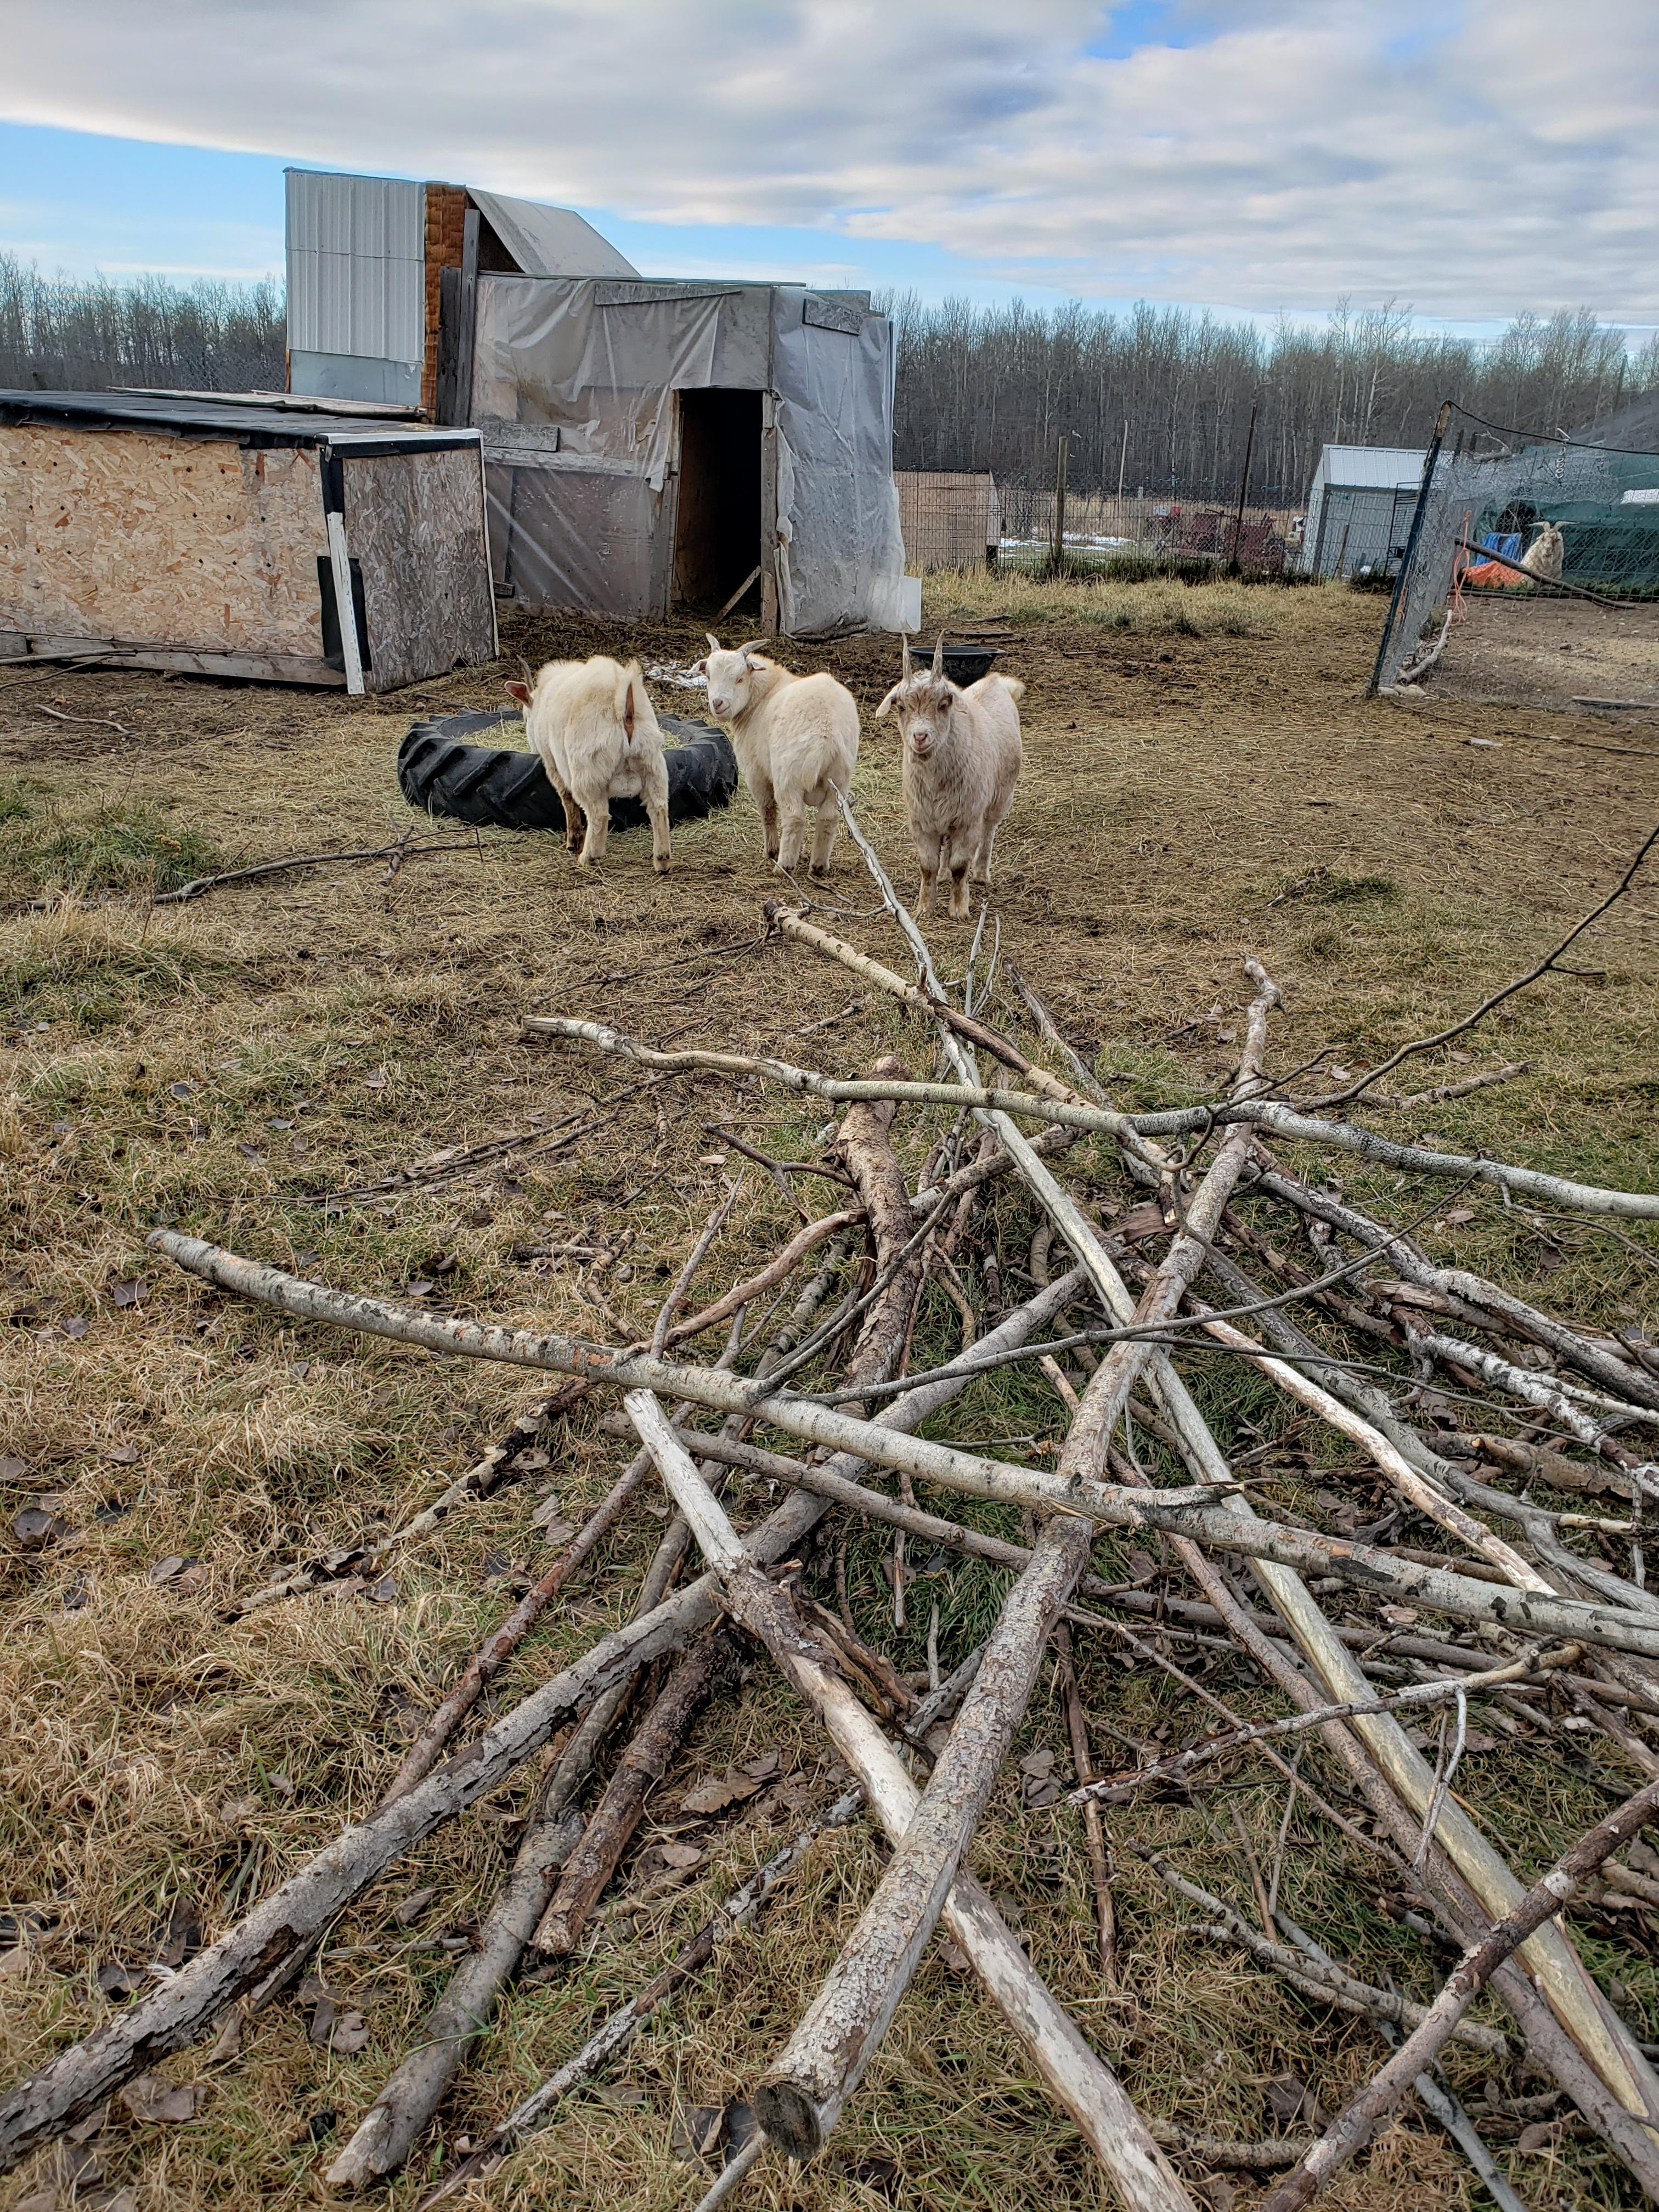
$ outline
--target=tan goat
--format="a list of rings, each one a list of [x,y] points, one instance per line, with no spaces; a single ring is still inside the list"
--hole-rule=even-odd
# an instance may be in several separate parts
[[[908,822],[921,867],[919,904],[935,911],[935,885],[942,872],[951,877],[950,914],[959,920],[969,913],[969,879],[988,887],[995,833],[1010,808],[1023,760],[1018,704],[1024,695],[1023,683],[991,673],[964,690],[948,681],[943,672],[944,639],[940,635],[931,670],[913,668],[908,640],[903,644],[901,678],[876,710],[878,721],[896,711],[902,748],[902,792]]]
[[[641,796],[652,826],[653,868],[660,873],[671,866],[667,775],[661,734],[637,659],[624,666],[608,656],[595,655],[585,662],[550,663],[540,668],[532,683],[509,680],[506,689],[522,706],[529,744],[540,757],[565,813],[567,845],[584,867],[606,854],[610,798]]]

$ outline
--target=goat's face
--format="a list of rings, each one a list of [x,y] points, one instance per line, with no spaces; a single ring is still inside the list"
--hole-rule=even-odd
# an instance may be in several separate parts
[[[740,717],[752,701],[754,676],[763,664],[748,647],[722,651],[710,637],[711,650],[705,659],[695,665],[694,672],[707,674],[709,710],[718,721],[728,721]]]
[[[896,714],[902,744],[908,753],[924,761],[946,739],[957,691],[943,675],[919,670],[907,677],[888,694],[877,711],[876,720],[884,720],[890,710]]]

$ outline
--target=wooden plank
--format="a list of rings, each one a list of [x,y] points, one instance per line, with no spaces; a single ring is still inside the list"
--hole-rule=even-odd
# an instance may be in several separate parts
[[[454,404],[454,421],[467,425],[472,422],[472,392],[474,373],[477,280],[479,266],[482,218],[477,210],[468,207],[465,214],[459,300]]]
[[[21,423],[0,428],[0,629],[93,639],[124,638],[147,647],[204,654],[321,658],[322,641],[316,562],[326,547],[317,452],[305,447],[254,449],[225,439],[182,439],[144,430]]]
[[[41,634],[21,637],[20,647],[30,658],[45,662],[101,657],[105,668],[131,667],[337,688],[345,684],[344,675],[318,655],[231,653],[194,651],[118,638]]]
[[[769,638],[779,632],[779,598],[777,580],[777,444],[775,395],[769,391],[763,394],[761,495],[762,514],[760,562],[762,601],[762,634]]]
[[[479,665],[495,657],[494,598],[483,550],[481,477],[477,453],[467,448],[431,453],[343,459],[345,535],[362,572],[368,632],[368,685],[377,692],[434,677],[454,666]]]

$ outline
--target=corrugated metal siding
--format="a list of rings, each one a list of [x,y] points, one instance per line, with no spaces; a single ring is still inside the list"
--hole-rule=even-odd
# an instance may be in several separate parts
[[[418,182],[292,170],[287,172],[288,343],[291,350],[411,363],[421,363],[425,349],[424,189]]]

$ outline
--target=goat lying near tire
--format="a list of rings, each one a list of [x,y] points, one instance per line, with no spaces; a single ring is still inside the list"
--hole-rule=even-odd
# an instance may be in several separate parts
[[[567,845],[584,867],[605,855],[611,798],[639,796],[643,799],[653,832],[653,868],[662,873],[672,865],[667,781],[661,734],[637,659],[624,666],[608,656],[595,655],[586,662],[547,663],[531,682],[508,681],[506,690],[522,705],[528,742],[540,757],[565,813]]]
[[[962,920],[969,913],[969,879],[988,887],[994,837],[1011,805],[1023,758],[1018,708],[1025,687],[1017,680],[991,673],[965,690],[951,684],[943,672],[944,639],[940,635],[931,670],[913,668],[908,639],[903,645],[901,679],[876,709],[878,721],[896,711],[902,749],[902,791],[907,818],[921,864],[920,905],[935,912],[935,886],[942,872],[951,878],[950,915]]]

